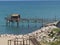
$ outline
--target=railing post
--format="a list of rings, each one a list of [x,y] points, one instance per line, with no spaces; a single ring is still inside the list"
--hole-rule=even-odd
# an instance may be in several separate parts
[[[27,39],[26,41],[26,45],[27,45]]]
[[[17,45],[18,45],[18,37],[17,39]]]
[[[23,45],[24,45],[24,37],[22,37],[23,39]],[[23,36],[24,36],[24,35],[23,34]]]
[[[11,40],[8,40],[8,45],[11,45]]]
[[[22,45],[22,41],[20,41],[20,45]]]
[[[14,41],[14,45],[16,45],[16,41]]]
[[[30,35],[29,37],[29,45],[30,45]]]
[[[9,45],[9,39],[8,41],[8,45]]]
[[[24,37],[23,39],[23,45],[24,45]]]

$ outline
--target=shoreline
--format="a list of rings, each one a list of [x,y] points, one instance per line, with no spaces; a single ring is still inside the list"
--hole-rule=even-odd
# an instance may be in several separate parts
[[[51,25],[46,27],[42,27],[41,29],[39,29],[33,32],[23,35],[21,34],[21,35],[14,35],[14,34],[2,34],[0,35],[0,43],[1,43],[1,45],[7,45],[7,42],[8,40],[15,39],[15,38],[22,38],[22,37],[26,39],[29,39],[29,36],[35,37],[37,39],[37,41],[41,41],[42,38],[43,38],[44,36],[49,37],[47,36],[48,32],[52,29],[54,28],[58,28],[55,26],[54,25]],[[6,40],[4,41],[4,40]],[[47,40],[47,41],[49,41]],[[6,42],[5,42],[6,41]]]
[[[9,37],[13,37],[13,36],[17,37],[22,36],[31,36],[35,34],[40,33],[46,31],[50,30],[49,29],[57,28],[54,26],[50,26],[48,27],[42,27],[42,28],[30,33],[24,35],[24,34],[17,35],[13,34],[1,34],[0,37],[5,37],[5,36]],[[53,28],[51,28],[51,27],[52,27]]]

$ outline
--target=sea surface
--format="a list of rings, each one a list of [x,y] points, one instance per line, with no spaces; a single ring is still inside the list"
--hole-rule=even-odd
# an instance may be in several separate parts
[[[29,22],[31,23],[23,22],[25,23],[20,22],[19,27],[16,27],[16,23],[15,22],[13,27],[12,25],[14,24],[9,25],[11,26],[6,26],[6,22],[5,17],[11,15],[12,14],[16,14],[14,13],[20,14],[21,18],[42,18],[42,17],[47,19],[51,19],[55,18],[56,15],[56,17],[59,21],[60,15],[60,1],[0,1],[0,34],[25,34],[30,33],[37,30],[38,29],[42,26],[42,23],[33,23]],[[29,23],[29,28],[28,26]]]

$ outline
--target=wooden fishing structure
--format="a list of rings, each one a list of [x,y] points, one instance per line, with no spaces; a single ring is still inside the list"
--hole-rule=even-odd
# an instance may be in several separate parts
[[[46,23],[47,23],[51,22],[56,21],[56,16],[55,19],[49,20],[50,19],[38,18],[21,18],[20,14],[12,14],[10,15],[6,17],[5,16],[6,21],[6,25],[10,25],[10,23],[12,23],[16,22],[17,24],[17,26],[19,26],[19,22],[27,22],[30,23],[28,22],[35,23],[42,23],[43,26],[45,22]],[[29,25],[28,24],[28,26],[29,26]]]
[[[12,23],[16,22],[17,24],[17,26],[19,26],[20,16],[19,14],[13,14],[7,17],[5,17],[6,21],[6,25],[10,25],[11,21]]]

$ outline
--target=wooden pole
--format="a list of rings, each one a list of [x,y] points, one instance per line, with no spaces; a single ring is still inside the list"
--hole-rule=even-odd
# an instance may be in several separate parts
[[[23,39],[23,45],[24,45],[24,37]]]
[[[35,20],[35,29],[37,26],[37,20]]]
[[[57,20],[55,15],[55,17],[55,23]]]
[[[6,19],[6,26],[8,26],[8,21]]]
[[[14,45],[16,45],[16,41],[14,41]]]
[[[29,28],[29,19],[28,21],[28,30]]]
[[[9,40],[8,43],[8,45],[11,45],[11,40]]]
[[[8,40],[8,45],[11,45],[11,40]]]
[[[20,41],[20,45],[22,45],[22,41]]]
[[[29,37],[29,45],[30,45],[30,35]]]
[[[43,16],[42,19],[42,28],[44,26],[43,23]]]
[[[17,45],[18,45],[18,38],[17,40]]]
[[[26,41],[26,45],[27,45],[27,39]]]
[[[10,25],[10,20],[9,22],[9,27]]]
[[[9,39],[8,41],[8,45],[9,45]]]
[[[23,41],[22,40],[23,44],[24,45],[25,44],[24,40],[24,36],[23,38],[24,34],[22,37]]]
[[[17,20],[17,27],[19,27],[19,22]]]

